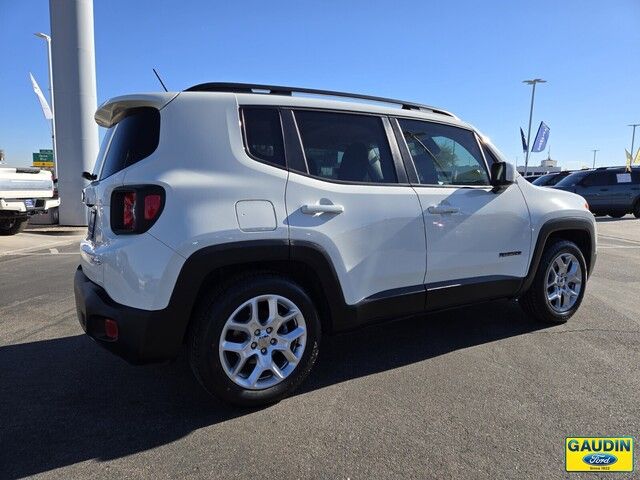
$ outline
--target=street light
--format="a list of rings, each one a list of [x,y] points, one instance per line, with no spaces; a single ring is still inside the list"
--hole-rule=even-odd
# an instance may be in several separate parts
[[[592,150],[593,154],[593,167],[595,170],[596,160],[596,155],[599,150],[595,149]]]
[[[51,42],[51,37],[45,33],[40,32],[34,33],[34,35],[45,40],[47,44],[48,66],[49,88],[49,92],[50,106],[52,114],[51,125],[51,131],[54,161],[54,170],[55,178],[58,179],[58,159],[56,147],[55,122],[55,117],[54,94],[53,88],[52,67]]]
[[[527,174],[528,165],[530,150],[531,150],[530,141],[531,128],[533,111],[535,94],[536,84],[539,83],[546,83],[546,80],[538,78],[530,80],[525,80],[522,82],[532,86],[532,92],[530,110],[528,129],[527,140],[527,147],[525,159],[525,163],[524,176],[528,175]]]

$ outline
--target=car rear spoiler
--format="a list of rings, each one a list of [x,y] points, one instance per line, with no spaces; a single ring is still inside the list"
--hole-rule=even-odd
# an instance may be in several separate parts
[[[160,110],[178,96],[179,92],[170,92],[166,93],[136,94],[116,97],[107,101],[100,106],[97,110],[94,117],[97,124],[106,128],[110,128],[124,118],[126,112],[132,108],[145,107],[153,107]]]

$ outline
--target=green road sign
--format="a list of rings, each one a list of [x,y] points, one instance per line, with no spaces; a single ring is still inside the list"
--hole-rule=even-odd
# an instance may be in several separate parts
[[[42,150],[39,152],[35,152],[32,154],[34,163],[35,162],[54,162],[53,153],[51,150],[47,151],[42,151]]]

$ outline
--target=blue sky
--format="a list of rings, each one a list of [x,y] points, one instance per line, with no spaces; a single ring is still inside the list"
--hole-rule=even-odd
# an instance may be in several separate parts
[[[530,89],[520,81],[537,76],[549,81],[537,89],[534,130],[541,119],[550,126],[551,153],[565,169],[591,165],[593,148],[598,148],[599,165],[623,164],[625,148],[630,148],[631,130],[626,124],[640,122],[640,0],[584,0],[490,1],[460,0],[434,1],[288,1],[252,2],[137,0],[94,0],[98,102],[120,94],[160,89],[150,68],[157,67],[171,90],[178,90],[203,81],[231,81],[280,84],[359,92],[412,100],[447,108],[478,127],[512,160],[523,161],[518,128],[527,125]],[[50,147],[50,133],[27,77],[31,70],[46,93],[47,81],[45,42],[33,36],[33,31],[49,32],[48,0],[0,0],[0,144],[10,164],[23,165],[31,163],[31,152]],[[546,153],[531,155],[535,165]],[[640,131],[636,132],[636,146],[640,146]]]

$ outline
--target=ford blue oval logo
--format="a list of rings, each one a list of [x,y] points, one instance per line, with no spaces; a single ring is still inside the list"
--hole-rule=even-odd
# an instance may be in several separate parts
[[[612,465],[617,462],[617,456],[607,453],[592,453],[584,456],[582,460],[585,464],[596,466],[607,466]]]

